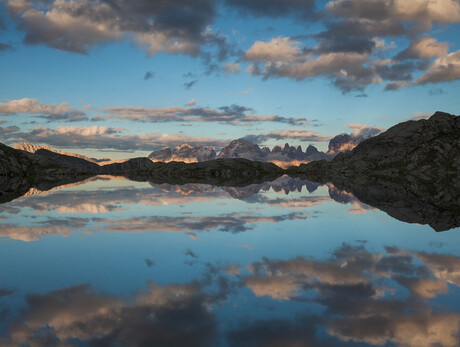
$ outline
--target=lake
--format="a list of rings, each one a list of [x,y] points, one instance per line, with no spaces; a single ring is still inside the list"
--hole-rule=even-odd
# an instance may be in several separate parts
[[[62,346],[117,346],[121,345],[170,346],[346,346],[354,345],[458,346],[460,342],[460,227],[438,233],[429,226],[402,222],[375,208],[361,202],[350,193],[341,191],[330,184],[323,185],[284,176],[274,181],[242,187],[216,187],[204,184],[173,185],[131,181],[123,177],[97,176],[75,184],[69,184],[47,191],[32,189],[24,196],[0,205],[0,345]]]

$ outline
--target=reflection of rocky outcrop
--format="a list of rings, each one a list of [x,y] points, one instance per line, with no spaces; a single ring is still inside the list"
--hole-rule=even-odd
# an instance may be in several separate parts
[[[362,202],[380,209],[400,220],[411,223],[428,224],[438,231],[446,230],[460,226],[460,181],[458,177],[460,170],[460,117],[438,112],[428,120],[412,121],[399,124],[379,135],[363,142],[350,152],[339,154],[332,162],[320,161],[287,170],[290,175],[303,177],[318,182],[331,182],[337,187],[352,193]]]
[[[229,193],[233,198],[238,199],[244,199],[249,197],[262,191],[268,191],[271,189],[276,192],[283,192],[287,195],[291,192],[301,192],[304,186],[305,186],[310,193],[316,190],[319,184],[313,183],[306,180],[295,179],[288,176],[283,176],[271,182],[266,182],[259,184],[252,184],[245,187],[224,187],[223,189]]]
[[[377,208],[385,212],[394,218],[407,223],[427,224],[437,231],[443,231],[455,228],[460,227],[460,187],[458,182],[454,182],[424,185],[419,182],[400,182],[377,180],[372,181],[358,182],[333,181],[334,185],[340,189],[345,190],[352,193],[357,199],[366,204]]]
[[[275,165],[271,163],[254,162],[246,159],[218,159],[201,163],[195,163],[173,162],[168,163],[158,162],[152,162],[146,158],[136,158],[123,163],[107,165],[103,167],[103,173],[108,174],[115,174],[126,175],[131,179],[145,181],[149,181],[153,183],[170,183],[174,184],[197,183],[204,183],[221,186],[222,185],[229,185],[244,186],[254,182],[258,182],[271,181],[282,175],[284,171]]]
[[[244,199],[249,197],[262,191],[268,191],[271,189],[276,192],[283,192],[287,195],[291,192],[301,192],[304,186],[311,193],[317,189],[319,185],[305,180],[301,180],[296,178],[292,178],[288,176],[282,176],[271,182],[255,183],[244,186],[235,186],[225,185],[221,188],[228,193],[232,197],[236,199]],[[162,190],[168,192],[172,191],[180,193],[184,195],[188,195],[192,193],[215,192],[215,186],[208,184],[189,184],[177,185],[162,183],[164,184],[156,184],[148,182],[154,187]]]

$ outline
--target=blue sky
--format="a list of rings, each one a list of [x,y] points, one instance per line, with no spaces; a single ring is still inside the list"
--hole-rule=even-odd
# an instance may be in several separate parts
[[[438,110],[458,114],[460,78],[460,4],[458,0],[375,0],[363,2],[358,0],[305,1],[285,0],[252,1],[230,0],[168,1],[86,0],[82,1],[52,0],[43,1],[9,0],[0,2],[0,91],[0,141],[12,145],[25,141],[97,156],[117,158],[148,154],[151,150],[186,143],[221,147],[233,139],[253,135],[260,145],[314,145],[325,151],[330,137],[340,133],[356,133],[369,128],[385,129],[406,119],[425,117]]]

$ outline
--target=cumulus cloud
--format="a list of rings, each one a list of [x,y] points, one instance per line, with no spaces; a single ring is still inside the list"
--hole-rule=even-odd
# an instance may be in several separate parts
[[[191,99],[190,101],[186,103],[186,106],[192,106],[196,105],[197,100],[195,99]]]
[[[0,114],[6,116],[18,114],[38,114],[42,117],[50,121],[63,120],[70,122],[76,121],[87,120],[88,118],[83,111],[72,109],[68,103],[54,104],[50,104],[40,103],[37,99],[23,98],[24,99],[11,100],[5,103],[0,103]]]
[[[447,55],[449,47],[447,43],[439,42],[434,38],[433,38],[428,35],[425,35],[412,41],[409,47],[403,51],[398,54],[395,58],[396,60],[409,59],[413,59],[436,58]]]
[[[372,20],[380,20],[392,18],[402,21],[406,21],[448,23],[460,22],[460,5],[457,0],[421,0],[417,1],[393,0],[376,0],[363,2],[359,0],[330,0],[326,6],[327,10],[334,15],[342,17],[364,18]]]
[[[377,135],[384,131],[385,131],[385,129],[375,126],[369,126],[364,124],[358,123],[353,123],[351,124],[346,124],[347,127],[353,129],[353,131],[351,135],[355,137],[360,137],[366,139]]]
[[[261,75],[264,79],[275,77],[287,77],[300,80],[322,76],[328,77],[332,79],[335,86],[345,92],[349,92],[353,90],[362,90],[370,84],[381,82],[381,78],[376,74],[373,68],[367,65],[369,59],[367,53],[347,52],[331,52],[317,55],[313,55],[309,50],[300,50],[297,41],[293,41],[289,38],[284,38],[280,37],[267,42],[256,42],[253,46],[249,48],[245,55],[246,60],[254,62],[248,67],[247,71],[254,75]]]
[[[437,83],[456,80],[460,78],[460,50],[450,53],[445,56],[437,58],[431,65],[426,72],[415,81],[416,84],[422,85],[430,83]]]
[[[133,121],[158,123],[156,122],[220,122],[235,125],[241,123],[264,122],[276,122],[297,125],[302,125],[310,123],[304,118],[291,118],[274,115],[266,116],[253,114],[253,109],[243,106],[234,104],[229,106],[223,106],[216,109],[197,107],[192,108],[176,107],[164,107],[160,108],[150,107],[109,107],[102,110],[109,115],[102,117],[98,117],[94,120],[108,119],[112,118],[125,119]],[[193,106],[196,101],[195,99],[192,105],[189,101],[188,106]]]
[[[384,90],[395,90],[413,85],[414,72],[427,70],[431,59],[446,57],[448,50],[447,43],[440,42],[426,34],[418,36],[421,32],[428,30],[432,23],[453,23],[460,22],[460,5],[457,0],[422,0],[409,3],[403,0],[375,0],[367,3],[357,0],[332,0],[327,3],[324,12],[323,23],[326,29],[316,34],[302,35],[295,37],[276,37],[266,41],[256,41],[244,54],[243,58],[251,64],[245,70],[251,74],[261,76],[265,79],[282,77],[300,80],[325,77],[331,80],[333,85],[344,92],[362,91],[372,84],[380,84],[384,80],[388,81]],[[455,68],[455,57],[450,57],[449,62],[437,60],[427,72],[427,76],[422,76],[417,83],[422,84],[426,81],[440,81],[460,79]],[[410,45],[390,59],[377,59],[389,54],[387,50],[396,48],[394,41],[387,46],[384,37],[402,37],[413,37]],[[316,38],[317,44],[302,47],[300,40]]]
[[[267,42],[260,41],[256,41],[245,53],[245,58],[249,61],[259,61],[282,62],[291,62],[296,60],[300,58],[300,51],[298,47],[300,43],[292,40],[288,37],[278,37],[274,38]]]
[[[211,50],[204,51],[203,46],[211,46],[217,49],[216,58],[220,60],[225,59],[230,47],[225,37],[209,30],[214,20],[216,12],[216,2],[212,0],[198,0],[191,3],[183,0],[157,1],[103,0],[99,1],[93,0],[73,1],[69,0],[29,1],[8,0],[6,4],[7,8],[17,22],[20,30],[25,32],[24,40],[25,44],[43,44],[57,49],[80,54],[87,54],[93,46],[124,40],[131,41],[135,45],[145,49],[149,56],[162,52],[173,54],[186,54],[194,57],[201,56],[206,62],[211,56]]]

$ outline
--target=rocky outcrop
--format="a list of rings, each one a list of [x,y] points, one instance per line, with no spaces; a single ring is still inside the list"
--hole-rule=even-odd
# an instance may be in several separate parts
[[[320,161],[302,165],[287,170],[293,174],[298,173],[307,173],[311,176],[323,177],[354,177],[358,175],[393,177],[413,177],[424,180],[439,180],[446,176],[457,175],[460,170],[460,117],[437,111],[432,117],[426,120],[412,121],[401,123],[374,137],[362,142],[351,151],[340,153],[330,162]]]
[[[41,149],[43,155],[36,153],[32,154],[0,144],[0,176],[7,177],[12,177],[16,176],[25,177],[29,179],[52,180],[57,177],[81,175],[92,172],[96,172],[99,167],[97,164],[90,163],[78,158],[68,157]],[[76,165],[69,162],[63,163],[67,160],[72,160],[86,163],[96,170],[89,170],[81,165]]]
[[[172,151],[168,146],[160,150],[152,152],[148,157],[153,161],[160,161],[164,162],[177,161],[182,161],[187,163],[198,162],[202,162],[212,160],[216,158],[216,153],[212,147],[193,147],[187,144],[183,144],[183,145],[175,147]]]
[[[446,230],[460,226],[460,117],[441,112],[437,112],[428,120],[410,121],[398,124],[380,135],[362,142],[351,151],[339,154],[331,162],[319,161],[301,165],[287,170],[288,174],[322,183],[330,182],[340,189],[350,192],[361,201],[386,212],[393,217],[406,222],[424,224],[428,224],[438,231]]]

